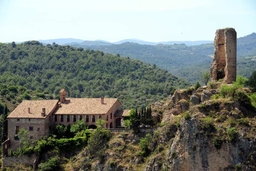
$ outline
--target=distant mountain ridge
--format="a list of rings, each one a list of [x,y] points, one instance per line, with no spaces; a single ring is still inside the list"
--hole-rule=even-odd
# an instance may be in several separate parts
[[[200,45],[203,44],[212,43],[212,41],[205,40],[191,41],[172,41],[152,42],[136,39],[126,39],[115,42],[110,42],[102,40],[86,40],[70,38],[63,38],[59,39],[55,39],[41,40],[37,40],[40,42],[44,44],[50,44],[55,43],[61,45],[88,46],[101,46],[118,44],[127,43],[136,43],[142,45],[156,45],[160,44],[169,45],[180,44],[184,44],[188,46]]]
[[[132,58],[137,59],[150,64],[154,64],[161,68],[166,70],[178,77],[183,78],[193,83],[199,82],[203,71],[204,72],[209,71],[210,66],[212,61],[212,57],[214,52],[213,42],[199,45],[189,46],[181,42],[169,45],[167,44],[147,45],[133,42],[127,43],[128,42],[120,44],[112,44],[105,46],[97,46],[99,45],[91,46],[84,44],[69,45],[77,47],[81,47],[85,49],[99,50],[107,53],[114,54],[118,54]],[[256,67],[256,32],[251,34],[237,39],[237,62],[238,74],[243,76],[248,77]],[[168,43],[174,43],[173,41]]]

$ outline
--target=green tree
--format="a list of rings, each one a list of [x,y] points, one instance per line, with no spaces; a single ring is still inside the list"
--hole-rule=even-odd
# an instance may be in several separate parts
[[[30,141],[28,131],[22,128],[21,128],[18,133],[19,142],[20,144],[20,148],[25,149],[29,147],[30,143]]]
[[[201,80],[206,86],[210,78],[210,72],[208,71],[204,72],[203,71],[201,78]]]
[[[107,130],[103,129],[100,125],[100,127],[98,127],[92,132],[88,141],[88,145],[87,148],[90,155],[90,156],[95,157],[96,157],[101,160],[104,155],[105,151],[107,148],[107,143],[110,139],[111,138],[111,134],[109,130]]]
[[[255,93],[256,91],[256,69],[251,75],[248,80],[247,84]]]

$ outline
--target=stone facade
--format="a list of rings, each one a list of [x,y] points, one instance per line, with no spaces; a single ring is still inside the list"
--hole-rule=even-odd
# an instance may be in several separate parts
[[[222,79],[224,83],[230,84],[236,81],[236,55],[237,47],[236,49],[237,39],[237,35],[235,29],[231,28],[227,28],[223,29],[218,29],[216,32],[214,42],[214,58],[211,67],[211,79],[212,81],[216,81]]]

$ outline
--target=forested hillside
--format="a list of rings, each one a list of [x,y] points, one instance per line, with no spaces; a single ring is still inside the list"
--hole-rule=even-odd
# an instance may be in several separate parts
[[[1,95],[6,96],[10,99],[15,98],[17,93],[22,93],[19,100],[25,99],[42,98],[58,98],[60,89],[65,88],[68,92],[68,97],[116,97],[120,99],[126,109],[138,106],[144,106],[150,103],[166,97],[176,88],[188,85],[185,81],[179,79],[166,71],[158,68],[154,65],[144,64],[143,62],[127,58],[120,57],[120,55],[112,55],[93,50],[84,50],[81,48],[76,48],[69,46],[62,46],[55,44],[43,46],[42,44],[36,41],[31,41],[20,44],[11,43],[9,44],[0,44],[0,81]],[[36,92],[37,96],[30,95],[30,91]]]
[[[191,83],[195,83],[200,80],[202,73],[209,70],[212,61],[212,57],[214,52],[213,44],[206,44],[195,46],[188,46],[184,44],[165,45],[161,44],[157,45],[142,45],[134,43],[126,43],[115,45],[108,45],[104,46],[98,45],[87,45],[82,43],[80,44],[73,44],[73,46],[78,47],[82,47],[86,49],[90,49],[99,50],[109,53],[114,54],[119,54],[123,56],[128,56],[132,58],[141,60],[150,64],[155,64],[159,67],[168,71],[178,77],[183,78],[191,82]],[[243,76],[248,77],[256,67],[256,32],[244,37],[238,38],[237,43],[238,67],[238,74]]]

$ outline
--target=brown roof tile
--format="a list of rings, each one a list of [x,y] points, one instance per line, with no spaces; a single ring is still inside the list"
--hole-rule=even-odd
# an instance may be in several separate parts
[[[130,111],[132,110],[124,110],[122,116],[129,116],[130,115]]]
[[[104,104],[101,103],[101,98],[67,98],[65,103],[61,103],[59,109],[54,113],[57,114],[106,114],[109,110],[118,100],[118,102],[120,101],[116,98],[104,98]]]
[[[55,106],[58,102],[58,100],[25,100],[20,104],[9,114],[7,118],[42,118],[46,117],[41,115],[42,111],[42,108],[45,108],[45,115],[47,115],[53,110]]]

